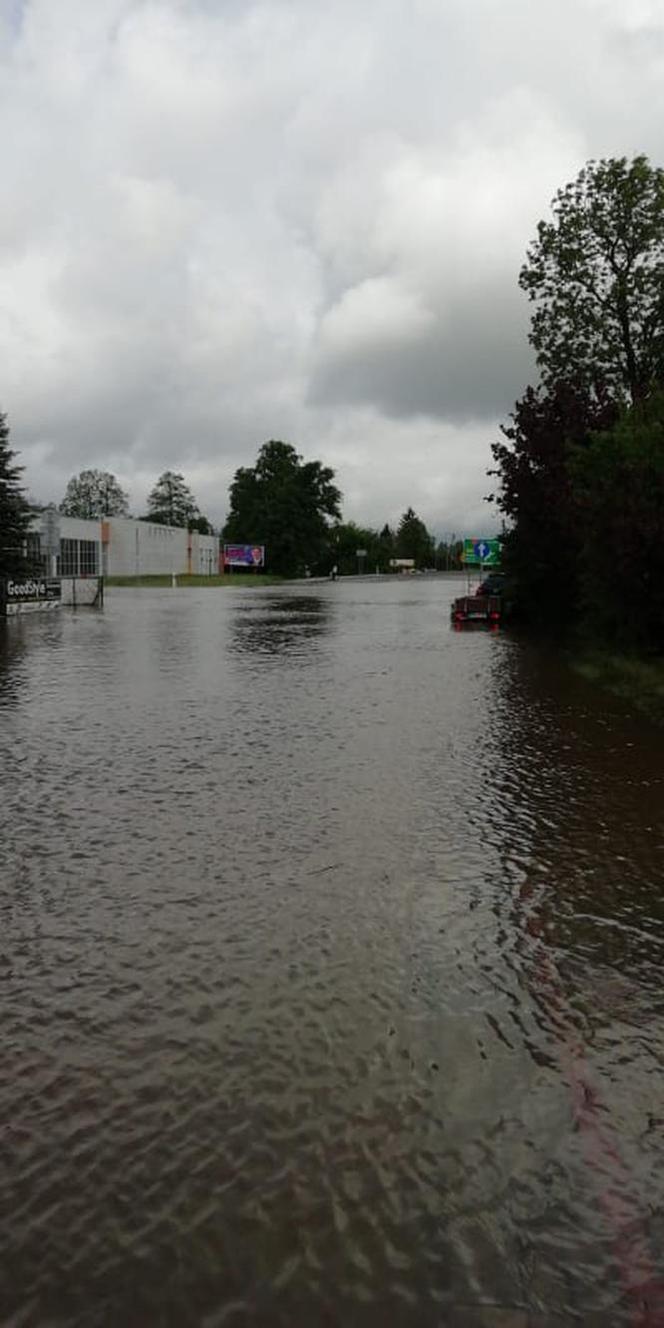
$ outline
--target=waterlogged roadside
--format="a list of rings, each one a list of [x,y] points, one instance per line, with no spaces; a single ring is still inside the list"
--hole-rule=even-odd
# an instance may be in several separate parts
[[[257,589],[283,584],[284,578],[268,574],[235,572],[222,575],[184,574],[160,574],[137,576],[109,576],[104,578],[105,585],[112,588],[153,589],[172,587],[174,580],[177,588],[189,589],[212,588]]]
[[[664,775],[659,734],[620,701],[561,665],[561,656],[508,633],[450,629],[454,577],[273,587],[228,595],[155,588],[109,594],[103,613],[38,615],[0,628],[0,971],[4,1003],[0,1109],[7,1142],[0,1177],[0,1322],[79,1328],[230,1323],[268,1328],[497,1328],[582,1323],[584,1328],[655,1328],[664,1269],[664,1135],[660,1090],[664,1053]]]
[[[645,659],[634,656],[622,655],[596,649],[572,655],[569,659],[570,667],[581,677],[633,706],[639,712],[659,725],[664,726],[664,659]]]

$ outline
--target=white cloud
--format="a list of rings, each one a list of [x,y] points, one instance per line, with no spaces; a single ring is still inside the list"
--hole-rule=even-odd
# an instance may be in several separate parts
[[[140,508],[156,474],[168,464],[184,470],[212,515],[222,515],[233,469],[251,461],[264,438],[281,435],[336,466],[350,516],[383,524],[412,502],[440,529],[480,521],[489,442],[532,369],[525,336],[528,311],[515,283],[526,245],[554,192],[591,156],[645,151],[664,161],[664,16],[657,0],[539,0],[375,0],[314,7],[309,0],[94,0],[0,0],[0,141],[3,163],[3,206],[0,210],[0,396],[36,496],[58,499],[71,472],[89,464],[114,468]]]

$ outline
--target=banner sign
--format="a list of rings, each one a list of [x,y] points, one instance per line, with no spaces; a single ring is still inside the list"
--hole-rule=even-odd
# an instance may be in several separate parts
[[[475,539],[464,539],[462,561],[467,565],[481,566],[487,568],[499,566],[501,561],[500,552],[500,542],[498,538]]]
[[[244,544],[225,544],[223,558],[225,566],[248,567],[258,568],[263,566],[265,550],[263,546]]]
[[[59,600],[61,596],[61,581],[53,578],[37,577],[28,577],[20,580],[8,579],[5,583],[5,592],[8,603],[17,602],[33,602],[43,600]]]

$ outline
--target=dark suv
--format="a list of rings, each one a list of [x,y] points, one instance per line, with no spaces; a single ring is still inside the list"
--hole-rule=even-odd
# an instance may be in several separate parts
[[[488,574],[475,593],[479,596],[493,596],[502,594],[505,586],[505,575],[497,572]]]

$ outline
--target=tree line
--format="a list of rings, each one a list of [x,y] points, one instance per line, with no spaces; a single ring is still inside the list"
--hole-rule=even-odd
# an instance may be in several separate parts
[[[22,486],[22,467],[17,464],[16,454],[10,445],[9,428],[6,415],[0,412],[0,577],[22,575],[33,570],[29,535],[34,509],[28,500]],[[98,520],[108,516],[129,516],[129,498],[112,473],[88,468],[69,480],[58,510],[64,515],[87,520]],[[201,512],[193,495],[180,472],[166,471],[158,479],[148,497],[146,512],[137,519],[159,524],[185,528],[205,534],[214,534],[211,522]]]
[[[334,472],[319,461],[304,461],[291,444],[272,439],[260,448],[255,466],[238,468],[230,488],[230,513],[220,533],[226,542],[265,545],[267,570],[290,578],[307,573],[327,574],[335,567],[341,576],[363,570],[387,572],[394,559],[412,559],[417,569],[460,567],[461,542],[438,544],[411,506],[404,513],[394,530],[386,523],[380,531],[342,520],[340,490],[336,487]],[[112,474],[88,469],[70,480],[59,510],[64,514],[88,519],[129,515],[129,498]],[[168,471],[159,477],[148,499],[143,520],[212,534],[212,524],[201,514],[197,502],[181,474]]]
[[[341,576],[366,570],[388,572],[393,559],[411,559],[417,569],[460,567],[461,541],[438,544],[411,506],[407,508],[394,530],[387,523],[380,530],[342,521],[340,490],[336,487],[334,472],[319,461],[305,462],[292,445],[272,439],[261,447],[255,466],[239,468],[230,487],[230,511],[222,533],[227,542],[265,544],[268,568],[284,576],[297,576],[307,571],[325,575],[335,568]]]
[[[541,221],[518,280],[534,306],[530,334],[540,374],[539,384],[527,387],[492,449],[497,490],[490,496],[504,515],[503,561],[517,612],[532,626],[585,632],[600,642],[645,654],[664,650],[664,174],[642,156],[592,161],[553,199],[551,220]]]
[[[260,448],[255,466],[238,468],[230,488],[230,511],[220,534],[224,541],[266,546],[266,570],[281,576],[326,575],[335,568],[341,576],[363,571],[388,572],[394,559],[411,559],[417,569],[459,570],[463,543],[454,537],[438,543],[411,506],[407,508],[394,529],[387,523],[379,530],[342,520],[341,495],[332,470],[319,461],[305,461],[291,444],[272,439]],[[32,511],[21,487],[21,469],[10,446],[7,418],[0,414],[0,577],[30,571],[26,543]],[[86,519],[129,515],[129,497],[112,473],[88,468],[70,479],[58,510],[64,515]],[[138,519],[210,534],[214,532],[181,473],[166,470],[149,493],[145,513]]]
[[[95,469],[86,469],[70,479],[59,509],[63,515],[85,519],[100,519],[107,516],[129,516],[129,498],[113,474]],[[212,525],[201,512],[192,492],[181,473],[168,470],[160,475],[148,497],[146,512],[137,519],[159,524],[187,528],[205,534],[212,533]]]

